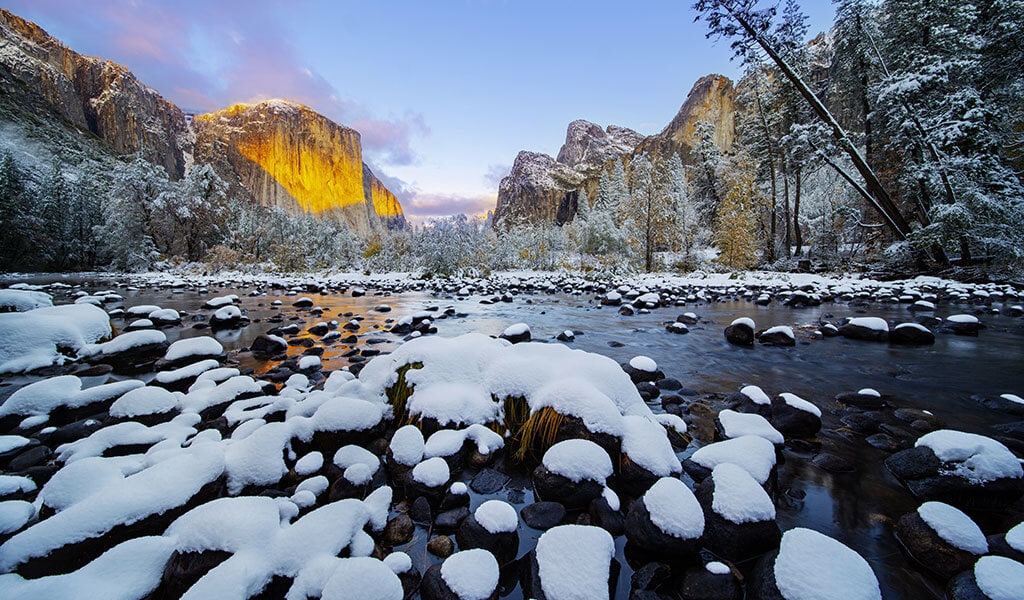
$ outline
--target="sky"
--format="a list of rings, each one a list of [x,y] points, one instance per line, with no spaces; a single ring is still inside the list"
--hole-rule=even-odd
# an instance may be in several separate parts
[[[298,101],[361,133],[365,160],[397,196],[414,222],[455,213],[480,214],[495,207],[498,184],[522,149],[557,155],[569,123],[576,119],[628,127],[646,135],[657,133],[672,120],[696,79],[711,72],[738,78],[742,71],[725,40],[709,40],[686,0],[283,0],[4,0],[3,7],[37,24],[78,52],[125,64],[139,79],[188,112],[208,112],[236,103],[282,98]],[[828,29],[833,13],[831,0],[801,0],[812,34]]]

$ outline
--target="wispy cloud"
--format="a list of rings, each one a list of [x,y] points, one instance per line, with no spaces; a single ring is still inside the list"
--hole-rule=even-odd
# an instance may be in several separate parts
[[[502,179],[511,172],[511,165],[499,164],[493,164],[488,166],[488,168],[483,177],[484,182],[492,186],[497,189]]]
[[[309,4],[308,0],[296,0],[288,4],[266,0],[180,0],[170,3],[129,0],[80,0],[70,9],[66,0],[9,0],[6,4],[16,14],[35,21],[63,39],[72,49],[124,63],[143,81],[188,111],[210,111],[235,103],[281,97],[302,102],[333,119],[361,131],[365,154],[382,165],[407,165],[417,162],[412,140],[430,133],[421,113],[410,112],[397,116],[380,116],[341,93],[335,85],[310,68],[300,56],[284,26],[281,11],[298,9]]]

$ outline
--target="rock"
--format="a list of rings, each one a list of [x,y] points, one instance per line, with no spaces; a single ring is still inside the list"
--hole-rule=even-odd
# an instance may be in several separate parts
[[[925,327],[916,323],[902,323],[894,327],[889,334],[889,343],[895,345],[906,345],[911,346],[930,345],[935,343],[935,335]]]
[[[774,346],[789,347],[797,345],[792,329],[786,326],[777,326],[761,332],[757,334],[756,338],[759,343],[768,346]]]
[[[869,410],[878,410],[886,405],[880,395],[869,394],[858,392],[845,392],[835,396],[836,401],[843,404]]]
[[[587,513],[590,518],[591,524],[606,530],[615,538],[625,533],[625,516],[617,509],[613,509],[609,504],[607,498],[602,496],[591,502]]]
[[[632,316],[636,314],[636,310],[630,305],[621,305],[618,310],[618,314],[625,316]]]
[[[735,322],[725,329],[724,334],[727,341],[731,344],[748,347],[753,347],[755,338],[753,326],[745,322]]]
[[[53,453],[48,447],[41,445],[31,445],[11,459],[8,463],[8,469],[13,472],[23,472],[33,467],[42,465],[49,460]]]
[[[575,482],[559,474],[550,472],[542,463],[533,471],[533,480],[536,496],[541,500],[558,502],[568,508],[580,508],[588,506],[592,500],[601,496],[604,487],[601,483],[588,479]]]
[[[833,473],[850,473],[856,470],[855,465],[847,459],[830,453],[819,453],[810,461],[816,466],[826,471]]]
[[[978,586],[973,570],[969,570],[957,575],[949,581],[946,590],[946,598],[949,600],[992,600]]]
[[[389,520],[386,525],[381,537],[381,543],[385,546],[393,547],[405,544],[412,540],[415,530],[415,525],[412,519],[406,514],[400,514]]]
[[[566,330],[559,333],[556,337],[557,340],[563,342],[573,342],[575,339],[575,333],[570,330]]]
[[[1005,394],[1001,396],[985,396],[976,394],[971,396],[971,399],[990,409],[1017,416],[1024,416],[1024,402],[1018,402],[1013,398],[1019,398],[1019,396],[1009,394]]]
[[[816,409],[813,405],[791,394],[781,394],[772,400],[772,413],[769,420],[772,425],[788,439],[789,437],[804,438],[813,437],[821,428],[820,410]]]
[[[655,591],[669,583],[672,577],[672,571],[670,565],[659,562],[650,562],[635,570],[631,578],[631,589],[633,592],[641,590],[646,591]],[[632,598],[636,594],[630,594]]]
[[[461,551],[476,548],[482,548],[493,554],[500,567],[515,560],[519,547],[519,537],[517,531],[493,533],[484,528],[477,520],[475,515],[470,514],[460,525],[456,534],[456,540]]]
[[[884,342],[888,340],[889,335],[887,324],[883,330],[880,326],[885,323],[882,319],[871,317],[854,319],[850,322],[839,327],[839,335],[846,338],[865,341]]]
[[[680,590],[680,600],[741,600],[743,596],[743,590],[739,581],[727,566],[721,563],[713,563],[704,566],[691,568],[685,572]],[[713,567],[716,572],[711,572]]]
[[[906,448],[906,444],[886,433],[877,433],[864,438],[868,444],[877,449],[892,453],[897,452]]]
[[[441,535],[431,538],[428,542],[426,548],[429,553],[441,558],[445,558],[451,555],[454,551],[455,546],[450,537]],[[441,565],[434,565],[439,567]]]
[[[655,361],[643,356],[638,356],[620,365],[635,385],[644,382],[652,383],[665,377],[663,372],[659,370]]]
[[[941,537],[921,516],[917,510],[901,517],[896,525],[894,533],[903,547],[919,565],[938,576],[943,581],[948,580],[958,573],[971,567],[977,559],[979,555],[958,548]]]
[[[271,337],[262,333],[254,339],[249,349],[256,355],[267,356],[274,356],[286,352],[288,347],[287,343],[278,337]]]
[[[877,418],[867,413],[851,413],[840,418],[840,421],[848,428],[854,432],[863,435],[870,435],[877,432],[880,422]]]
[[[673,478],[662,478],[630,507],[626,520],[626,537],[629,544],[651,558],[673,563],[694,562],[702,545],[702,538],[705,528],[705,520],[699,504],[693,494],[680,480]],[[671,522],[673,530],[665,531],[656,524],[647,505],[649,501],[658,513],[660,522]]]
[[[656,384],[659,390],[666,391],[677,391],[683,389],[683,384],[678,379],[670,378],[664,378],[657,381]]]
[[[521,510],[520,514],[524,522],[531,528],[542,530],[546,530],[557,525],[561,524],[566,515],[566,510],[564,506],[558,502],[540,501],[526,506]]]
[[[649,402],[656,400],[660,394],[659,388],[653,383],[645,381],[636,384],[637,391],[639,392],[644,401]]]
[[[680,334],[686,334],[690,331],[687,325],[679,322],[674,322],[667,325],[666,329],[669,333]]]
[[[500,472],[493,469],[488,468],[482,470],[474,477],[470,483],[470,488],[474,491],[480,494],[494,494],[501,490],[510,481],[510,477]]]
[[[979,331],[985,327],[982,324],[977,318],[972,315],[960,314],[962,315],[953,315],[947,318],[943,325],[943,330],[956,335],[977,337]]]
[[[531,340],[532,336],[530,328],[524,322],[507,327],[499,337],[509,341],[514,344],[528,342]]]
[[[775,510],[771,499],[761,486],[741,468],[728,463],[716,466],[711,475],[697,485],[695,495],[703,510],[705,519],[705,546],[718,556],[735,561],[742,561],[769,551],[777,547],[782,534],[775,520]],[[738,506],[741,501],[744,505]]]
[[[436,531],[443,533],[455,532],[470,514],[468,506],[461,506],[439,513],[434,520],[434,526]],[[459,543],[460,548],[467,549],[460,541]]]
[[[425,496],[419,496],[413,501],[408,514],[411,519],[416,522],[421,524],[428,525],[432,522],[432,510],[429,502]]]

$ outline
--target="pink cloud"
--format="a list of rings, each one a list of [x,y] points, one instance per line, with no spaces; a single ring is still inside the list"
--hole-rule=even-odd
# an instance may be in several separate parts
[[[143,81],[188,111],[209,111],[239,102],[281,97],[301,102],[337,121],[361,131],[365,153],[379,164],[412,164],[417,158],[411,140],[430,133],[420,114],[409,113],[396,118],[382,118],[353,100],[345,99],[334,84],[312,70],[301,59],[279,17],[281,11],[294,10],[308,2],[300,0],[287,4],[265,0],[214,2],[207,0],[179,0],[173,3],[149,2],[142,0],[81,0],[70,10],[66,0],[8,0],[9,10],[48,29],[76,51],[124,63]]]
[[[403,203],[403,208],[407,215],[421,219],[446,216],[460,213],[469,216],[480,216],[495,208],[496,197],[491,195],[475,196],[466,196],[454,194],[414,193]]]

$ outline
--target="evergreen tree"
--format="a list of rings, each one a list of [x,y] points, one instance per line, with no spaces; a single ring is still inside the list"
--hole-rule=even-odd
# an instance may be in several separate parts
[[[40,261],[35,255],[37,232],[41,225],[34,209],[32,198],[25,188],[25,179],[23,174],[10,153],[5,150],[0,156],[0,259],[0,270],[34,267]]]
[[[715,230],[715,242],[719,251],[718,262],[729,269],[748,269],[757,263],[756,215],[763,200],[756,183],[756,173],[753,165],[746,157],[740,156],[731,162],[724,175],[725,183],[725,192],[718,213]]]
[[[115,170],[111,192],[102,206],[104,222],[95,229],[102,246],[104,256],[115,269],[134,271],[148,269],[159,255],[157,244],[154,240],[154,210],[157,200],[169,189],[169,184],[163,167],[155,166],[138,156],[130,163],[120,166]],[[169,241],[170,232],[158,230],[157,234],[166,248]]]

